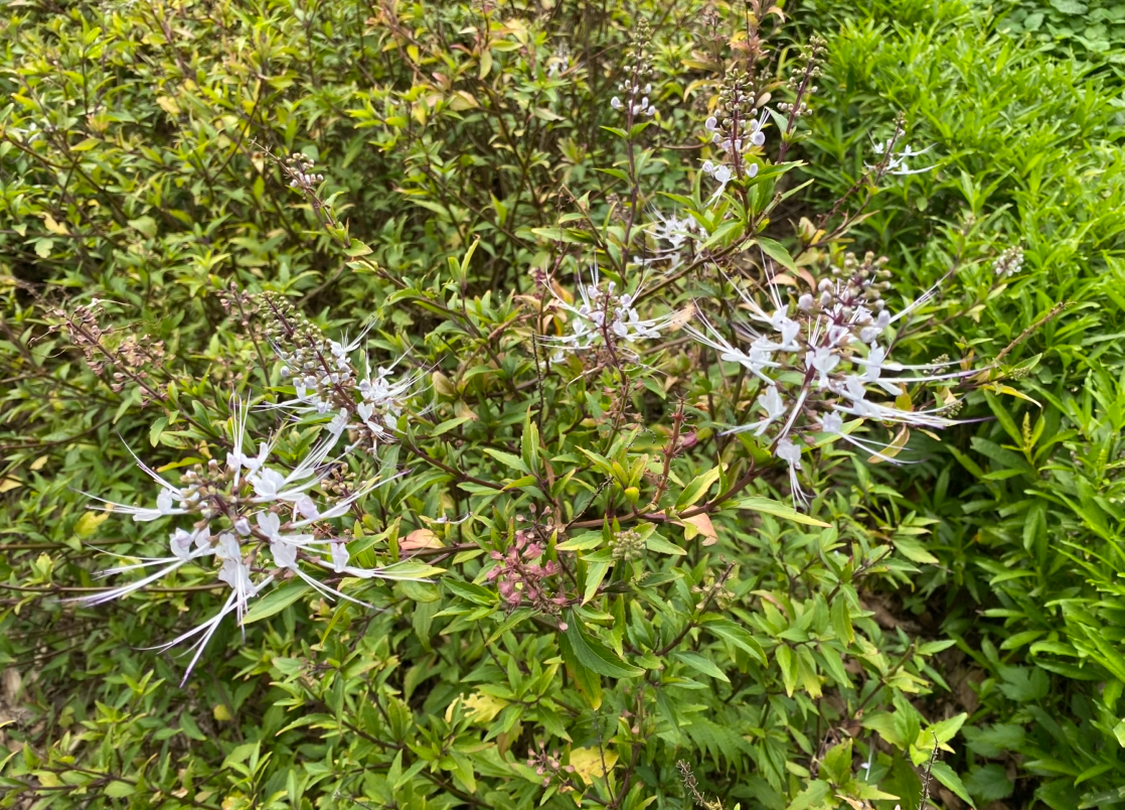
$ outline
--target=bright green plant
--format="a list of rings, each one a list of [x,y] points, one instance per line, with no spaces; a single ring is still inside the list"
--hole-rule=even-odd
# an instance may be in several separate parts
[[[901,609],[921,617],[939,616],[964,657],[945,661],[957,708],[973,713],[966,730],[965,786],[978,802],[1043,803],[1060,809],[1117,802],[1121,776],[1120,675],[1114,644],[1122,626],[1109,594],[1119,571],[1115,470],[1121,367],[1122,162],[1118,151],[1121,99],[1080,64],[1051,58],[989,33],[992,21],[952,3],[910,9],[891,3],[847,24],[834,44],[825,83],[839,92],[823,99],[839,113],[814,119],[805,157],[822,190],[838,193],[852,181],[819,170],[828,155],[846,162],[864,141],[889,131],[887,100],[906,114],[911,142],[930,145],[939,169],[908,178],[897,195],[883,191],[855,231],[859,244],[914,266],[923,283],[941,270],[956,267],[956,281],[973,316],[928,334],[930,342],[951,354],[977,351],[999,362],[980,396],[986,421],[945,444],[949,452],[906,472],[894,486],[937,527],[928,548],[937,563],[917,583],[918,593],[900,596]]]

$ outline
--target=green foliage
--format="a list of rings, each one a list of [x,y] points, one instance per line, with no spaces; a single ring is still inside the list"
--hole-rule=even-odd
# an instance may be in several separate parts
[[[1010,9],[999,18],[997,29],[1015,36],[1026,34],[1036,41],[1046,44],[1062,53],[1097,66],[1107,63],[1113,67],[1115,75],[1120,76],[1120,66],[1125,60],[1120,50],[1125,43],[1125,10],[1114,4],[1103,5],[1072,0],[1047,0],[1047,2],[1016,2],[1010,4]]]
[[[0,357],[3,361],[0,598],[0,806],[529,808],[722,806],[787,810],[1036,802],[1063,808],[1118,802],[1122,771],[1121,456],[1124,421],[1121,104],[1089,70],[993,33],[997,19],[958,3],[902,2],[851,10],[696,2],[599,7],[586,3],[262,3],[17,5],[6,12],[0,117]],[[391,369],[408,389],[377,431],[352,422],[321,495],[383,477],[332,529],[354,562],[383,578],[331,577],[332,587],[373,606],[329,599],[259,558],[255,574],[289,577],[220,627],[184,685],[185,657],[149,650],[216,615],[228,592],[205,565],[185,565],[140,594],[94,607],[69,600],[100,591],[104,555],[165,556],[176,517],[136,523],[89,499],[150,506],[157,489],[131,453],[171,480],[226,458],[240,435],[238,401],[293,403],[303,395],[290,356],[371,327],[345,362]],[[898,390],[897,412],[954,412],[969,421],[942,433],[898,425],[882,454],[854,453],[807,425],[800,480],[814,495],[809,509],[795,508],[773,428],[724,434],[759,419],[766,379],[689,338],[703,315],[735,346],[756,288],[800,295],[835,268],[877,267],[848,249],[888,256],[894,312],[942,279],[937,295],[892,329],[896,361],[921,364],[954,357],[950,378]],[[730,107],[733,86],[769,113],[765,144],[729,161],[703,122]],[[298,465],[331,425],[262,408],[248,418],[252,436],[273,438],[278,464]],[[612,300],[652,318],[657,337],[619,340],[605,327],[579,352],[580,306]],[[901,176],[890,170],[904,143],[926,151]],[[657,114],[620,109],[626,80]],[[832,38],[806,49],[802,31]]]
[[[959,299],[950,306],[970,305],[971,317],[926,336],[950,354],[976,350],[1001,361],[998,370],[1010,381],[984,385],[982,423],[895,488],[938,527],[926,548],[939,560],[902,604],[920,615],[941,611],[943,625],[965,657],[947,675],[966,683],[959,706],[971,712],[965,786],[978,801],[1030,801],[1033,797],[1055,808],[1102,806],[1122,777],[1119,695],[1125,683],[1118,650],[1123,621],[1115,601],[1120,573],[1120,414],[1123,404],[1121,339],[1125,306],[1121,296],[1125,178],[1120,157],[1121,100],[1077,63],[1049,59],[989,33],[990,21],[957,4],[940,4],[923,26],[908,29],[886,22],[882,11],[846,24],[832,51],[839,118],[817,117],[808,143],[810,168],[827,165],[826,156],[854,166],[864,141],[887,131],[886,100],[906,114],[911,142],[935,147],[926,157],[938,169],[908,178],[898,197],[885,192],[859,230],[861,243],[888,254],[924,279],[955,266]],[[1010,245],[1022,246],[1024,264],[1013,276],[997,279],[992,265]],[[851,179],[818,172],[821,188],[840,191]]]

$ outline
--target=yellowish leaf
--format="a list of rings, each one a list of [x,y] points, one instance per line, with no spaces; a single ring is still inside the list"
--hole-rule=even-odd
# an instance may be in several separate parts
[[[599,750],[597,747],[572,749],[570,756],[570,766],[574,768],[575,773],[582,778],[583,782],[590,786],[593,778],[604,778],[608,770],[612,770],[618,759],[618,754],[610,749]]]
[[[439,371],[434,371],[431,376],[433,388],[439,394],[443,396],[454,397],[457,393],[452,383],[446,375]]]
[[[982,387],[997,394],[1004,394],[1018,398],[1033,403],[1038,407],[1042,408],[1041,403],[1025,394],[1010,386],[1001,384],[989,384]]]
[[[411,532],[404,538],[399,541],[401,551],[411,551],[428,548],[442,548],[444,545],[442,541],[435,533],[428,529],[420,528]]]
[[[470,717],[473,723],[484,726],[490,723],[502,710],[508,706],[508,702],[496,697],[479,693],[475,693],[462,700],[466,715]]]
[[[695,312],[695,305],[690,303],[673,314],[669,322],[669,328],[673,331],[677,331],[687,324],[693,319]]]
[[[908,443],[910,436],[910,430],[904,425],[889,445],[878,453],[873,455],[868,459],[868,463],[873,464],[881,463],[895,458]]]
[[[716,544],[718,541],[717,533],[710,518],[707,514],[699,514],[689,517],[684,517],[680,519],[684,525],[685,533],[685,539],[690,540],[698,535],[702,535],[704,539],[702,545],[709,546]]]
[[[176,99],[170,96],[158,96],[156,100],[157,104],[167,113],[174,116],[180,114],[181,109]]]
[[[477,421],[479,417],[467,404],[462,401],[458,401],[454,406],[455,415],[459,418],[469,418],[470,420]]]
[[[77,537],[84,540],[92,536],[96,531],[98,527],[110,517],[110,512],[106,510],[101,510],[97,511],[89,511],[83,514],[76,523],[75,529],[75,533]]]
[[[44,213],[43,216],[45,226],[48,231],[57,235],[67,235],[68,231],[66,227],[57,222],[49,213]]]

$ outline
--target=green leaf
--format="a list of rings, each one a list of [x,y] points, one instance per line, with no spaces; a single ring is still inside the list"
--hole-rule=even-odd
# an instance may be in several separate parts
[[[582,604],[585,605],[596,595],[598,589],[613,563],[606,560],[594,559],[586,558],[587,564],[587,573],[585,579]],[[599,552],[600,555],[606,552]]]
[[[539,468],[539,434],[537,425],[531,418],[531,410],[529,409],[526,415],[521,440],[521,457],[527,469],[533,471]]]
[[[938,558],[925,549],[922,543],[916,540],[899,537],[895,537],[893,541],[895,550],[911,561],[922,564],[936,564],[939,562]]]
[[[937,761],[932,764],[932,775],[943,785],[972,807],[976,807],[976,805],[970,796],[960,778],[946,762]]]
[[[443,586],[459,597],[475,604],[483,606],[492,606],[497,604],[497,596],[489,589],[477,584],[457,580],[451,578],[442,580]]]
[[[198,741],[204,741],[209,739],[202,731],[188,711],[185,711],[179,715],[180,729],[185,735],[191,739]]]
[[[843,596],[839,595],[832,603],[830,610],[830,619],[837,638],[846,645],[852,644],[855,638],[848,605]]]
[[[764,237],[759,237],[755,240],[765,254],[790,271],[796,272],[798,269],[788,250],[784,246],[772,239]]]
[[[1087,9],[1086,5],[1076,0],[1049,0],[1051,6],[1061,13],[1067,15],[1081,15],[1086,13]]]
[[[713,620],[702,620],[701,626],[723,639],[742,649],[753,657],[763,666],[768,665],[767,657],[762,647],[751,635],[747,630],[728,619],[721,618]]]
[[[557,545],[556,549],[560,551],[584,551],[596,548],[602,544],[605,539],[601,531],[588,531]]]
[[[525,474],[530,474],[531,470],[526,466],[521,458],[513,454],[486,447],[483,450],[506,467],[519,471]]]
[[[311,587],[301,580],[295,580],[287,584],[272,590],[259,600],[252,603],[250,609],[245,615],[243,624],[250,624],[272,616],[282,611],[300,599],[311,591]]]
[[[428,578],[444,573],[445,569],[440,568],[412,560],[405,560],[377,569],[376,577],[391,580],[407,580],[428,581]]]
[[[595,709],[600,707],[602,699],[602,691],[600,679],[600,675],[582,664],[579,660],[575,649],[565,632],[558,636],[560,653],[564,663],[573,676],[578,687],[585,697],[590,706]]]
[[[709,659],[698,653],[687,651],[679,651],[674,653],[674,657],[693,669],[710,677],[729,683],[729,679],[722,670]]]
[[[775,657],[781,672],[783,684],[788,697],[792,697],[797,685],[798,676],[797,661],[788,645],[784,644],[779,644],[775,652]]]
[[[1006,798],[1014,791],[1014,785],[1007,777],[1004,767],[998,764],[989,764],[972,770],[964,783],[966,790],[973,796],[979,799],[982,803],[996,801]]]
[[[154,218],[148,216],[144,216],[136,219],[128,220],[128,225],[136,230],[146,237],[150,239],[155,237],[157,232],[157,224]]]
[[[570,647],[578,664],[592,672],[612,678],[630,678],[644,675],[645,670],[626,663],[621,659],[608,647],[595,637],[586,633],[580,620],[573,611],[568,611],[567,628],[562,637]]]
[[[694,504],[701,499],[719,478],[721,473],[719,468],[715,467],[695,477],[685,488],[676,501],[676,510],[682,510]]]
[[[825,780],[815,780],[810,782],[806,788],[800,792],[788,806],[787,810],[803,810],[825,806],[825,801],[831,792],[831,785]]]
[[[1082,797],[1082,801],[1078,806],[1079,810],[1089,810],[1092,808],[1099,808],[1125,801],[1125,786],[1121,786],[1104,792],[1087,794]]]
[[[789,505],[772,499],[761,497],[751,497],[732,502],[725,508],[738,509],[747,509],[785,519],[801,524],[825,528],[829,528],[829,524],[821,521],[799,512]]]
[[[1116,724],[1112,730],[1120,746],[1125,748],[1125,718]]]
[[[919,735],[918,746],[929,748],[935,737],[939,744],[946,743],[954,737],[967,719],[968,714],[964,712],[931,725]]]
[[[645,541],[646,549],[654,552],[682,556],[687,554],[686,550],[663,537],[658,533],[653,532]]]
[[[101,789],[102,794],[111,798],[122,798],[134,795],[136,792],[136,786],[119,780],[113,780]]]
[[[159,437],[167,425],[168,419],[165,415],[154,420],[149,430],[149,439],[151,447],[156,447],[159,441]]]

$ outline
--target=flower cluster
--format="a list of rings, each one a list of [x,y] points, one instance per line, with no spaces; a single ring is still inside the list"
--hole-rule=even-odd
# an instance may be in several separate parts
[[[111,390],[121,392],[129,379],[139,384],[146,397],[155,393],[145,384],[149,377],[149,369],[162,367],[166,359],[164,341],[152,341],[147,335],[123,334],[111,325],[103,327],[101,321],[105,305],[117,303],[94,297],[88,304],[74,307],[71,311],[56,309],[51,313],[64,328],[70,341],[83,353],[87,365],[95,374],[109,378]]]
[[[629,123],[640,116],[653,117],[657,111],[649,98],[653,89],[649,79],[654,72],[648,52],[649,28],[643,20],[638,29],[637,39],[623,70],[627,77],[620,83],[619,88],[625,98],[614,96],[609,103],[613,109],[625,112]]]
[[[722,153],[722,158],[714,162],[710,160],[704,162],[701,170],[720,184],[712,199],[716,199],[733,178],[754,178],[760,169],[757,164],[748,160],[747,155],[751,149],[762,147],[765,143],[764,127],[768,119],[768,113],[764,108],[759,111],[754,94],[750,89],[746,75],[738,70],[731,72],[719,93],[719,110],[705,121],[705,128],[710,134],[711,143]]]
[[[233,612],[242,626],[251,601],[271,584],[298,578],[326,598],[337,597],[364,605],[312,575],[310,571],[343,577],[401,579],[416,579],[417,566],[399,564],[380,568],[366,568],[351,564],[346,538],[334,532],[327,521],[344,516],[358,500],[380,484],[370,482],[332,499],[325,495],[320,503],[313,494],[333,467],[328,457],[336,438],[331,435],[312,445],[302,460],[287,470],[270,461],[277,443],[277,436],[252,448],[246,434],[247,406],[239,402],[234,411],[233,446],[224,463],[215,459],[186,471],[175,485],[137,458],[136,463],[160,488],[155,507],[124,505],[92,496],[119,513],[131,515],[135,521],[146,522],[166,517],[190,516],[192,523],[174,529],[167,537],[169,555],[115,567],[101,573],[104,577],[142,569],[156,569],[141,578],[78,600],[92,606],[121,598],[166,577],[187,564],[214,569],[216,579],[228,587],[229,595],[217,614],[158,648],[166,650],[194,637],[194,654],[185,674],[185,680],[224,618]]]
[[[820,65],[827,47],[826,41],[818,36],[813,36],[807,47],[802,49],[801,57],[804,63],[804,68],[790,77],[787,82],[787,87],[794,95],[794,103],[780,102],[775,106],[779,112],[789,115],[792,120],[810,116],[812,113],[807,100],[820,89],[812,82],[823,73]]]
[[[349,342],[329,340],[318,327],[298,312],[280,296],[268,293],[263,295],[274,317],[267,331],[275,352],[282,363],[281,375],[293,384],[296,400],[278,405],[295,413],[323,415],[332,414],[328,430],[337,436],[350,429],[361,430],[372,445],[392,440],[398,419],[411,395],[421,380],[420,375],[398,380],[392,379],[393,365],[373,369],[370,359],[366,357],[362,371],[353,364],[351,357],[358,349],[367,333],[366,329]]]
[[[645,549],[645,542],[640,533],[632,529],[626,529],[614,533],[609,542],[612,556],[614,560],[629,562],[639,559],[643,556]]]
[[[951,380],[964,376],[965,372],[941,372],[950,362],[911,366],[890,362],[887,347],[878,341],[887,328],[928,301],[937,289],[937,284],[896,315],[891,315],[881,295],[888,289],[885,261],[868,254],[862,262],[850,255],[817,284],[816,291],[801,295],[795,308],[784,300],[772,277],[767,281],[773,312],[768,312],[742,290],[738,292],[751,321],[735,328],[750,347],[735,346],[703,317],[701,329],[688,329],[697,340],[719,352],[721,360],[738,363],[760,381],[755,407],[760,415],[755,421],[732,428],[729,432],[751,432],[757,436],[771,435],[772,455],[788,464],[794,502],[806,502],[796,474],[802,469],[801,437],[816,433],[843,440],[880,459],[891,462],[901,445],[895,443],[881,444],[851,435],[866,419],[902,428],[941,428],[953,424],[944,406],[914,411],[905,390],[905,385]],[[896,398],[890,403],[880,399],[887,396]]]
[[[619,342],[633,343],[640,340],[657,338],[672,319],[671,315],[642,319],[634,306],[640,290],[633,294],[618,291],[616,284],[612,279],[602,289],[597,267],[592,267],[590,284],[583,284],[579,278],[578,290],[582,302],[577,305],[569,303],[552,290],[558,307],[568,314],[569,334],[551,339],[557,346],[556,359],[561,358],[563,351],[586,351],[599,347],[615,348]]]
[[[297,153],[289,156],[282,166],[285,173],[290,179],[288,187],[311,193],[316,186],[324,181],[324,175],[314,171],[315,163],[311,158],[301,153]]]
[[[559,565],[553,560],[539,563],[545,549],[531,531],[517,530],[512,543],[505,552],[493,551],[489,555],[498,564],[487,572],[488,581],[496,581],[499,594],[510,611],[514,610],[526,602],[536,609],[556,615],[569,601],[562,593],[552,597],[548,593],[552,578],[559,572]]]
[[[689,258],[693,254],[695,242],[700,238],[701,229],[696,220],[689,215],[681,218],[676,215],[666,215],[656,210],[653,214],[653,219],[648,228],[656,247],[649,256],[633,256],[633,261],[640,266],[649,266],[657,263],[668,262],[664,272],[671,272],[682,264],[686,247]]]
[[[614,95],[610,103],[612,108],[619,111],[625,110],[634,118],[642,115],[650,117],[655,116],[656,109],[649,99],[652,89],[651,83],[646,83],[642,90],[632,79],[626,79],[620,84],[620,88],[626,96],[626,101],[622,102],[620,98]],[[637,99],[638,94],[641,98]]]
[[[527,763],[528,767],[533,768],[537,776],[542,777],[541,787],[547,787],[556,779],[565,780],[569,775],[574,774],[576,769],[571,765],[563,765],[560,754],[558,750],[551,750],[549,754],[546,748],[541,742],[538,750],[529,748]],[[567,792],[574,789],[567,785],[563,785],[559,792]]]
[[[1022,268],[1024,257],[1023,251],[1020,247],[1016,246],[1007,249],[1000,254],[993,263],[992,268],[995,275],[999,278],[1007,278],[1019,272]]]
[[[564,74],[571,68],[572,54],[568,44],[564,41],[559,41],[554,49],[552,55],[547,59],[546,72],[547,76],[554,78]]]

